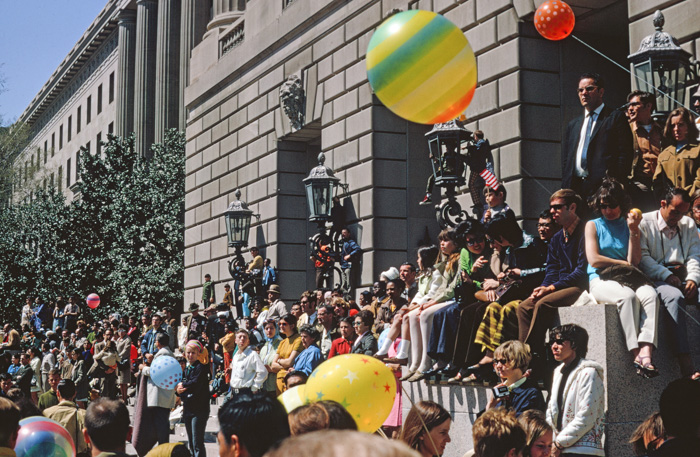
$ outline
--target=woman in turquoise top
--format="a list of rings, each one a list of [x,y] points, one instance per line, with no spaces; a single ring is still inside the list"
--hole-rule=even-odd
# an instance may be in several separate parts
[[[601,269],[613,265],[629,265],[638,266],[641,259],[640,230],[641,214],[630,213],[630,199],[620,184],[613,179],[606,179],[595,195],[594,204],[601,217],[588,222],[585,229],[586,252],[591,295],[600,303],[616,303],[627,347],[634,357],[634,364],[640,377],[652,377],[659,374],[652,362],[652,352],[657,344],[657,319],[659,303],[656,291],[651,285],[644,285],[634,290],[615,281],[600,279],[598,274]]]

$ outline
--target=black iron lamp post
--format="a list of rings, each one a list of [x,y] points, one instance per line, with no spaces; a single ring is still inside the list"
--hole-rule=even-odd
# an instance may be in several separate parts
[[[653,21],[656,31],[642,40],[638,52],[627,56],[632,63],[635,85],[638,89],[652,93],[656,98],[656,109],[654,116],[657,121],[665,119],[671,111],[685,102],[686,88],[698,82],[696,72],[690,61],[691,54],[680,47],[676,38],[663,30],[665,20],[661,11],[657,10],[653,17]]]
[[[466,129],[460,120],[454,120],[446,123],[435,124],[432,130],[426,134],[430,151],[430,155],[434,185],[445,189],[446,200],[441,203],[437,203],[435,207],[437,220],[441,228],[453,227],[469,217],[456,199],[456,187],[466,184],[465,174],[466,168],[465,156],[461,154],[462,144],[468,142],[472,137],[472,132]],[[440,197],[435,201],[440,202]]]
[[[252,215],[259,219],[260,215],[249,209],[247,203],[240,200],[241,194],[240,188],[235,193],[236,199],[232,202],[224,213],[229,247],[235,248],[235,255],[228,263],[229,272],[234,280],[241,280],[245,271],[245,263],[241,251],[243,247],[247,247]]]

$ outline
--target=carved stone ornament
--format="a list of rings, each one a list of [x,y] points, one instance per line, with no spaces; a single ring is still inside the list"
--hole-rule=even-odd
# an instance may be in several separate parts
[[[293,130],[299,130],[303,127],[304,121],[304,114],[305,96],[301,79],[296,75],[290,75],[284,82],[280,88],[280,102],[285,114],[289,119]]]

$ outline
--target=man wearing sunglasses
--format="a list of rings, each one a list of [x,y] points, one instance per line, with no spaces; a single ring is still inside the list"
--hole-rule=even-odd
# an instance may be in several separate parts
[[[585,201],[597,190],[607,172],[621,182],[626,182],[627,175],[631,169],[633,150],[632,134],[625,116],[622,111],[610,109],[603,102],[603,96],[605,91],[603,78],[596,73],[585,73],[579,78],[578,89],[579,100],[584,109],[584,113],[570,122],[567,127],[562,147],[562,188],[574,189]]]
[[[552,324],[558,307],[571,306],[588,287],[587,262],[585,251],[584,230],[585,224],[577,214],[577,210],[582,203],[580,198],[572,189],[561,189],[550,196],[550,210],[554,222],[560,225],[561,229],[554,235],[549,244],[545,277],[540,287],[535,288],[531,295],[518,306],[517,311],[519,326],[519,341],[530,344],[533,354],[533,361],[531,365],[535,376],[543,379],[547,377],[542,368],[545,354],[544,339],[547,330]]]

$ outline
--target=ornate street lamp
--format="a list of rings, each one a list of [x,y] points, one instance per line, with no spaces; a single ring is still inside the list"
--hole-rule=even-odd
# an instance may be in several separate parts
[[[341,249],[340,233],[335,233],[333,238],[327,234],[327,228],[326,223],[332,219],[333,199],[339,187],[347,191],[349,185],[341,183],[339,178],[334,175],[334,171],[329,167],[325,166],[325,154],[321,152],[318,156],[318,165],[311,170],[307,178],[303,179],[310,214],[309,221],[317,224],[318,232],[309,239],[311,252],[311,259],[315,262],[316,268],[320,268],[331,275],[337,258]],[[345,288],[346,280],[341,276],[340,288]],[[335,226],[338,232],[340,228]]]
[[[245,271],[245,263],[241,251],[243,247],[247,247],[252,215],[259,219],[260,215],[249,209],[247,203],[240,200],[241,194],[240,188],[235,191],[236,200],[232,202],[224,213],[229,247],[235,248],[235,256],[228,263],[229,272],[234,280],[241,280]]]
[[[440,188],[444,188],[447,200],[436,204],[436,218],[441,228],[453,227],[469,217],[456,199],[456,187],[466,184],[465,174],[466,166],[465,158],[461,153],[462,144],[468,142],[472,137],[472,132],[466,129],[460,120],[453,120],[447,123],[435,124],[432,130],[425,135],[428,139],[434,184]],[[440,197],[435,201],[440,202]]]
[[[656,97],[656,105],[655,118],[663,119],[671,111],[685,102],[685,92],[687,87],[692,85],[697,78],[690,62],[691,54],[680,47],[675,37],[663,31],[665,20],[661,11],[657,10],[653,17],[653,21],[656,31],[642,40],[638,51],[628,56],[632,64],[635,78],[635,85],[638,89],[653,93]]]

